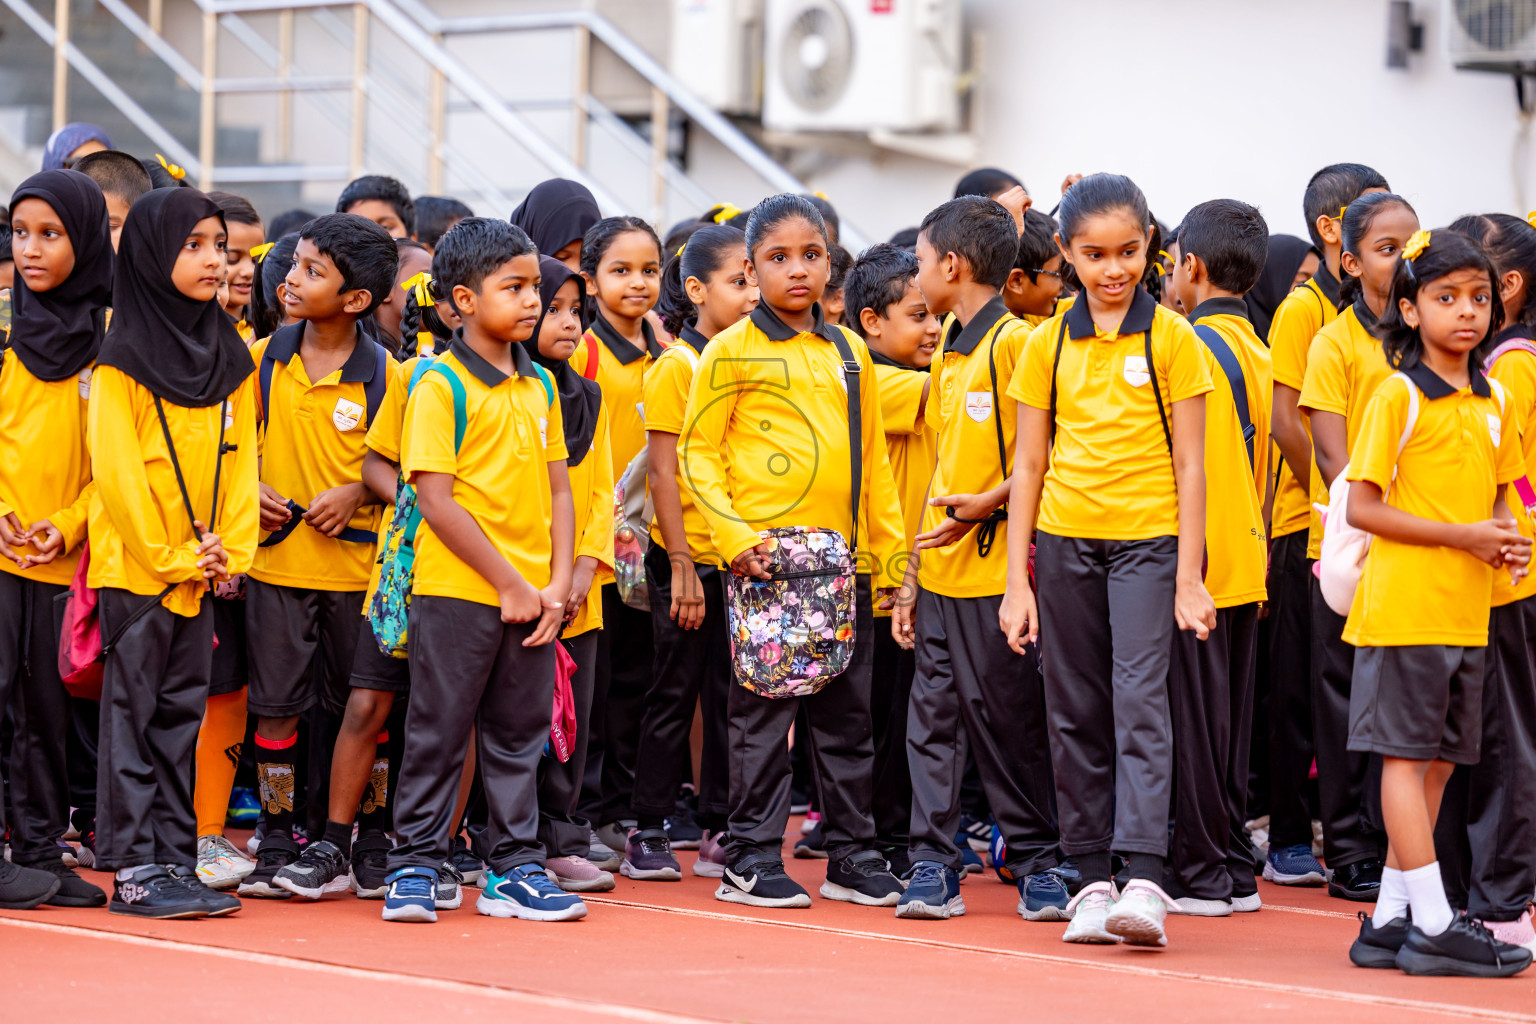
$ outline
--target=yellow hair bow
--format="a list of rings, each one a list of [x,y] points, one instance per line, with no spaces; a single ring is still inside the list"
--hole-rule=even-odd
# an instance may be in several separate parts
[[[1337,219],[1342,221],[1347,211],[1347,205],[1345,206],[1341,206]]]
[[[1421,229],[1414,233],[1403,248],[1402,258],[1411,263],[1430,247],[1431,239],[1431,232]]]
[[[828,197],[822,190],[813,191],[812,195],[826,202],[830,202]]]
[[[186,175],[185,169],[177,165],[168,162],[163,155],[156,153],[156,157],[161,166],[174,178],[179,181],[184,179]]]
[[[1159,250],[1158,255],[1160,258],[1169,262],[1173,262],[1173,259],[1169,253],[1165,250]]]
[[[1536,228],[1536,211],[1531,211],[1526,218],[1527,222]]]
[[[742,211],[736,206],[730,203],[726,203],[719,206],[712,218],[715,224],[723,224],[739,215]]]
[[[265,257],[275,244],[274,242],[267,242],[251,248],[250,253],[253,260],[257,263],[261,263]]]
[[[686,247],[686,242],[679,247],[676,251],[674,255],[680,257],[684,251]]]
[[[414,291],[418,307],[423,307],[435,304],[431,288],[433,280],[428,272],[423,271],[418,273],[401,284],[402,290],[408,293]]]

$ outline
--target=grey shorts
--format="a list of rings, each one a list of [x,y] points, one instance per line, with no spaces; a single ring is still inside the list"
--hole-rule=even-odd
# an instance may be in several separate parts
[[[264,583],[248,576],[245,607],[250,670],[248,697],[249,712],[258,716],[276,718],[295,716],[318,704],[337,714],[345,710],[365,591],[342,592],[304,589]]]
[[[1480,759],[1485,648],[1437,645],[1387,646],[1356,648],[1350,702],[1348,750],[1414,760],[1440,760],[1460,764],[1476,764]]]
[[[390,692],[402,695],[410,690],[409,663],[407,659],[391,657],[380,650],[368,617],[363,617],[352,664],[350,683],[350,688]]]

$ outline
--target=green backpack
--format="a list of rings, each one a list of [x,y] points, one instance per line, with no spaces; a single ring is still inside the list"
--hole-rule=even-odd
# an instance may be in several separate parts
[[[411,602],[415,559],[414,542],[422,518],[415,490],[402,472],[398,478],[394,514],[378,559],[381,569],[378,585],[370,603],[368,615],[375,639],[382,653],[400,659],[408,658],[408,615]],[[435,372],[447,380],[452,391],[455,427],[455,452],[462,444],[467,424],[467,394],[463,383],[456,374],[431,358],[421,358],[414,367],[406,392],[408,397],[428,372]],[[553,381],[546,369],[534,364],[549,403],[555,400]]]

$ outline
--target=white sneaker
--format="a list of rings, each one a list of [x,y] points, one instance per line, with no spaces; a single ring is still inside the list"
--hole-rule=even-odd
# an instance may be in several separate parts
[[[1063,941],[1072,943],[1113,944],[1120,942],[1120,938],[1105,928],[1106,918],[1114,904],[1114,890],[1111,882],[1101,881],[1086,886],[1069,902],[1066,912],[1071,920],[1063,936]]]
[[[255,868],[255,864],[241,855],[229,840],[222,835],[209,835],[198,838],[196,872],[200,881],[211,890],[226,890],[238,886]]]
[[[1233,902],[1226,900],[1184,897],[1176,899],[1169,898],[1168,912],[1180,915],[1203,917],[1229,917],[1235,910]]]
[[[1120,937],[1128,945],[1163,947],[1167,944],[1164,923],[1172,901],[1157,883],[1142,879],[1132,879],[1104,921],[1105,930]]]
[[[1231,903],[1233,913],[1248,913],[1260,911],[1263,905],[1260,894],[1256,892],[1247,896],[1234,896]]]

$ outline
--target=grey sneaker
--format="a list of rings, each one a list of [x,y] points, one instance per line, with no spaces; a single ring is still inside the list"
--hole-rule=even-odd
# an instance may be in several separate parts
[[[464,879],[451,859],[445,862],[438,875],[434,901],[436,910],[456,910],[462,905]]]
[[[588,861],[601,870],[610,871],[618,870],[623,859],[622,854],[606,843],[594,828],[590,831]],[[620,850],[624,844],[620,843]]]
[[[680,881],[682,877],[680,864],[672,853],[665,829],[634,830],[629,833],[625,847],[625,855],[620,868],[622,875],[638,880],[653,880]]]

